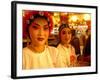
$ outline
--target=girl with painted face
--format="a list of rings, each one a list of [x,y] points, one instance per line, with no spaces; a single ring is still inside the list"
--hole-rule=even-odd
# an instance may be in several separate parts
[[[59,36],[60,42],[58,46],[57,47],[60,53],[61,57],[63,61],[62,62],[62,66],[64,67],[68,67],[75,66],[76,62],[76,56],[74,47],[70,44],[70,43],[72,36],[71,30],[68,25],[64,24],[62,24],[59,28]]]
[[[58,52],[56,48],[48,46],[46,43],[47,43],[50,32],[52,28],[52,24],[50,23],[52,23],[51,19],[52,19],[49,13],[48,12],[34,11],[30,11],[31,14],[30,15],[28,14],[30,17],[27,22],[27,25],[26,30],[27,34],[30,39],[30,43],[31,42],[28,46],[23,49],[23,57],[22,68],[24,69],[28,69],[43,68],[53,68],[58,66],[56,65]],[[27,16],[26,19],[28,18]]]

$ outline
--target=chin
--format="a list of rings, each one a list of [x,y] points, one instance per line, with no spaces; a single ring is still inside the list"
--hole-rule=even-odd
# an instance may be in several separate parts
[[[38,45],[43,46],[46,44],[43,42],[44,43],[40,42],[42,43],[38,43]]]
[[[65,44],[69,44],[71,42],[65,42]]]

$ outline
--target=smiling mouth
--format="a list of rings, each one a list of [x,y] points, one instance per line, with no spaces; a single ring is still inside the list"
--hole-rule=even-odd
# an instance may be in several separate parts
[[[43,41],[45,39],[43,38],[37,38],[38,41]]]

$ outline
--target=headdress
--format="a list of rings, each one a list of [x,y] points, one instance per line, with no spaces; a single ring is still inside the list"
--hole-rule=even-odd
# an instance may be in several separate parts
[[[52,17],[50,13],[51,12],[43,11],[39,11],[27,10],[23,10],[23,37],[26,38],[27,36],[27,29],[34,19],[38,17],[44,17],[48,22],[49,27],[49,31],[50,33],[53,27],[53,22]]]
[[[60,31],[64,28],[69,28],[68,24],[61,24],[59,28],[59,32],[62,32]]]

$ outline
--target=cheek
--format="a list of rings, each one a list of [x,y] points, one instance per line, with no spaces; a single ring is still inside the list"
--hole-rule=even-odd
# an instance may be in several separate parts
[[[72,38],[71,34],[70,36],[69,34],[69,40],[68,41],[70,42]]]
[[[37,32],[31,29],[29,31],[30,37],[31,39],[36,37]]]
[[[71,34],[68,34],[67,33],[66,38],[70,39],[71,38]]]
[[[48,38],[49,36],[49,31],[46,31],[45,33],[45,37]]]
[[[60,35],[61,42],[62,41],[66,40],[65,39],[65,35],[61,34]]]
[[[69,37],[71,40],[72,37],[70,33]]]

